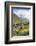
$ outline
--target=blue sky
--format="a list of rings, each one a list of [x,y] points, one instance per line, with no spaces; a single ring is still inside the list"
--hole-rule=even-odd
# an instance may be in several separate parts
[[[22,14],[22,18],[26,18],[29,19],[31,13],[31,9],[24,9],[26,8],[23,9],[13,8],[13,13],[15,14],[19,17],[21,17]]]

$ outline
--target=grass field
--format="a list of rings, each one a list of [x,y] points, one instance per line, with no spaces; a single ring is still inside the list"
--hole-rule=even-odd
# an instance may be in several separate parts
[[[23,26],[17,27],[19,26],[15,27],[15,35],[18,36],[24,36],[29,35],[29,24],[23,24],[25,25],[20,24]]]
[[[25,25],[23,26],[20,28],[15,30],[17,31],[15,31],[17,36],[22,36],[29,35],[29,25]]]

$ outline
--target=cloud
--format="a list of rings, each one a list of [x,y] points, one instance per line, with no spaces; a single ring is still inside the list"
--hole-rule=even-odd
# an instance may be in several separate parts
[[[30,18],[31,10],[30,8],[29,10],[23,9],[13,9],[13,13],[14,13],[19,17],[23,16],[21,17],[24,18],[25,18],[29,19]]]

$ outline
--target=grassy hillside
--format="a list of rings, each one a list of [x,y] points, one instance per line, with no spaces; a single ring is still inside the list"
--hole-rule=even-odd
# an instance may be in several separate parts
[[[13,14],[13,35],[20,36],[24,36],[29,35],[29,23],[28,19],[25,18],[21,20],[21,18],[20,18],[15,14]]]
[[[16,24],[21,22],[19,17],[17,15],[13,14],[13,24]]]

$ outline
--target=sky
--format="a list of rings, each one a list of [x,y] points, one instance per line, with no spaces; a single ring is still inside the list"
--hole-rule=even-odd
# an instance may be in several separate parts
[[[19,17],[23,16],[22,17],[22,18],[26,18],[29,19],[31,14],[31,7],[30,9],[26,8],[27,9],[23,8],[25,9],[13,8],[13,14],[15,14]]]

